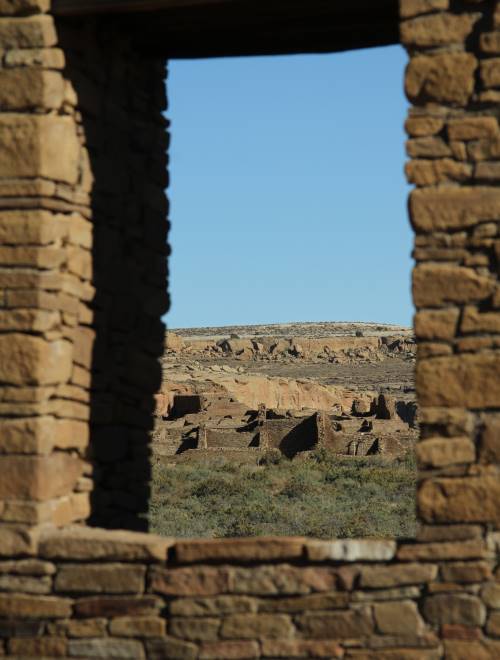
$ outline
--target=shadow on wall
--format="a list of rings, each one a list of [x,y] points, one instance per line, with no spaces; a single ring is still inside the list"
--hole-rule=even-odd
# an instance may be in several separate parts
[[[159,358],[163,355],[164,328],[160,318],[168,309],[168,296],[166,292],[168,211],[164,190],[167,185],[167,143],[166,122],[162,115],[166,107],[164,61],[145,58],[133,51],[129,40],[121,34],[118,23],[102,18],[58,20],[60,43],[66,54],[66,76],[77,95],[81,134],[90,160],[81,171],[81,192],[90,192],[93,228],[93,281],[95,296],[82,310],[78,335],[85,350],[78,353],[76,368],[91,390],[90,416],[91,428],[90,458],[92,462],[94,486],[90,524],[110,528],[147,529],[151,471],[149,441],[153,423],[154,395],[162,382]]]

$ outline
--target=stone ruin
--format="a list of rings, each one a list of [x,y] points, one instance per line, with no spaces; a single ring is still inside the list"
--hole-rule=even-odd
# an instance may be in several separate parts
[[[181,457],[186,460],[219,451],[227,459],[247,460],[259,462],[268,450],[276,450],[288,458],[305,457],[313,450],[322,449],[340,456],[383,456],[391,458],[403,456],[413,449],[418,435],[416,429],[416,407],[412,402],[396,401],[391,397],[382,394],[370,402],[355,399],[349,411],[344,412],[340,404],[334,405],[334,411],[267,409],[264,403],[254,410],[237,401],[226,392],[217,391],[201,394],[174,394],[171,408],[166,417],[158,416],[153,434],[153,456],[160,460]]]
[[[0,655],[21,658],[179,658],[204,660],[230,658],[344,658],[348,660],[496,660],[500,655],[500,412],[499,162],[500,6],[495,0],[399,0],[332,2],[319,0],[55,0],[0,0],[0,383]],[[166,246],[168,123],[165,119],[165,58],[333,51],[401,43],[409,55],[404,85],[411,106],[406,124],[410,193],[409,214],[415,234],[413,294],[418,352],[416,375],[420,427],[417,502],[419,529],[415,539],[346,539],[268,538],[201,541],[160,538],[130,530],[146,528],[151,458],[148,443],[165,334],[160,318],[168,308]]]

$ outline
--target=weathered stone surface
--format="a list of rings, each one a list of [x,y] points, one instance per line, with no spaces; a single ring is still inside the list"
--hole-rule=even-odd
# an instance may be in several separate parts
[[[363,539],[359,540],[349,539],[326,541],[309,541],[306,546],[308,558],[313,561],[322,561],[326,560],[343,561],[373,561],[388,560],[394,557],[396,549],[396,545],[394,541]]]
[[[204,596],[217,595],[221,593],[227,593],[230,585],[230,573],[227,568],[221,568],[206,566],[195,566],[197,567],[164,569],[164,568],[154,568],[151,573],[151,591],[159,593],[174,596]]]
[[[471,641],[454,641],[446,640],[444,645],[446,656],[446,660],[469,660],[473,658],[476,660],[496,660],[500,653],[500,642],[491,640],[484,639],[479,641],[469,642]]]
[[[45,385],[68,381],[71,375],[72,363],[72,347],[70,343],[64,340],[49,342],[39,337],[31,336],[18,333],[0,334],[0,379],[5,383],[17,385]]]
[[[484,475],[480,477],[450,478],[441,478],[425,481],[419,490],[417,497],[419,512],[423,519],[427,521],[446,522],[495,522],[500,520],[500,482],[497,476]]]
[[[338,577],[337,571],[329,567],[299,567],[282,564],[262,565],[251,568],[234,568],[232,575],[231,592],[242,594],[267,595],[305,595],[310,593],[331,591],[336,588]]]
[[[449,189],[445,188],[433,190],[414,190],[410,196],[410,212],[413,225],[417,231],[427,232],[450,229],[462,229],[476,224],[481,221],[494,220],[500,217],[500,190],[489,187],[463,187]]]
[[[483,530],[481,526],[477,525],[430,525],[420,524],[417,532],[416,539],[422,543],[431,543],[449,541],[466,541],[473,540],[481,542],[483,538]]]
[[[481,14],[464,14],[456,15],[449,13],[438,13],[428,16],[423,16],[401,22],[400,33],[402,43],[408,46],[430,47],[437,46],[442,46],[454,43],[463,43],[464,39],[470,34],[476,21],[480,18]]]
[[[176,559],[182,563],[188,563],[219,560],[234,561],[256,561],[273,560],[294,559],[302,557],[304,550],[305,538],[291,538],[260,537],[253,539],[238,539],[191,541],[180,541],[175,544],[175,551]]]
[[[460,311],[456,308],[450,307],[446,309],[419,311],[414,318],[414,327],[417,338],[429,340],[451,340],[455,335]]]
[[[156,616],[162,604],[160,600],[153,596],[132,597],[118,596],[100,596],[83,598],[75,602],[74,608],[75,614],[79,617],[89,617],[93,618],[98,617],[112,617],[129,616],[133,617],[138,616]]]
[[[476,163],[474,171],[474,178],[480,180],[485,180],[488,182],[492,182],[500,180],[500,167],[498,162],[483,161]]]
[[[500,58],[490,58],[488,59],[482,60],[480,67],[480,72],[482,81],[485,87],[496,87],[500,85]]]
[[[196,660],[198,657],[198,647],[192,643],[179,640],[172,637],[165,637],[156,639],[149,639],[145,641],[145,644],[148,660],[162,660],[166,658],[174,660]]]
[[[485,585],[481,591],[481,599],[489,608],[496,609],[500,609],[500,582],[490,582]]]
[[[175,637],[195,642],[208,641],[214,641],[218,639],[219,630],[221,626],[221,621],[216,618],[190,618],[170,619],[168,628],[169,634]],[[242,638],[247,636],[243,634],[237,636]],[[254,635],[250,635],[252,638]]]
[[[2,145],[0,156],[0,177],[44,177],[73,184],[77,183],[80,146],[74,124],[70,118],[47,115],[11,114],[5,113],[0,116],[0,141]],[[0,48],[1,46],[1,29],[0,31]]]
[[[36,542],[37,534],[36,530],[31,530],[27,529],[21,525],[0,524],[0,556],[13,557],[21,555],[34,555],[38,547]],[[2,511],[2,507],[0,503],[0,512]]]
[[[262,640],[262,647],[263,657],[282,658],[326,658],[331,659],[344,657],[344,651],[341,646],[334,641],[330,640],[300,640]]]
[[[93,593],[129,593],[136,594],[144,591],[145,567],[136,565],[112,563],[106,564],[66,564],[60,567],[56,577],[54,587],[56,591],[62,592]]]
[[[448,157],[452,155],[452,151],[448,143],[443,138],[434,136],[414,138],[407,141],[406,146],[406,151],[409,156],[414,159],[424,158],[433,159],[439,159]]]
[[[324,639],[340,639],[357,638],[372,634],[373,630],[373,624],[368,607],[346,611],[306,614],[297,617],[296,622],[298,629],[303,636],[307,638]]]
[[[425,426],[435,428],[439,433],[448,435],[450,437],[470,434],[474,427],[474,422],[472,414],[468,411],[462,408],[434,407],[421,407],[419,411],[420,422]]]
[[[441,131],[445,123],[443,118],[427,115],[422,116],[410,116],[405,123],[405,128],[408,134],[414,137],[421,137],[435,135]]]
[[[440,10],[446,10],[449,6],[449,0],[400,0],[399,5],[401,18],[411,18],[411,17]]]
[[[165,633],[165,620],[158,617],[119,617],[112,620],[109,625],[110,634],[114,636],[137,637],[162,637]]]
[[[67,651],[67,640],[62,637],[40,637],[36,638],[17,638],[11,639],[8,643],[9,653],[17,657],[28,658],[41,658],[45,657],[56,658],[62,658],[66,657]]]
[[[100,638],[96,639],[79,639],[69,640],[68,645],[68,652],[71,657],[100,658],[120,658],[124,660],[141,660],[145,658],[144,648],[141,642],[134,640],[126,640],[107,638]]]
[[[64,51],[58,48],[32,48],[28,49],[11,49],[5,53],[4,61],[5,67],[38,67],[44,69],[63,70],[65,65],[65,60]]]
[[[0,575],[0,591],[24,593],[29,594],[48,594],[51,592],[52,582],[51,578],[47,576],[40,576],[34,577],[22,575]]]
[[[477,625],[480,626],[484,625],[486,618],[486,610],[479,598],[466,594],[438,594],[425,598],[423,606],[423,613],[426,620],[433,624],[441,625],[444,624],[461,624],[471,626]]]
[[[405,171],[408,181],[418,186],[427,186],[436,185],[440,183],[455,181],[464,181],[472,176],[472,165],[463,163],[447,158],[442,159],[415,159],[407,163],[405,167]]]
[[[480,559],[488,555],[483,540],[481,539],[469,541],[433,543],[403,544],[398,548],[397,558],[402,561],[433,561],[453,559]]]
[[[37,48],[54,46],[57,42],[57,37],[53,18],[48,16],[35,16],[28,18],[3,18],[0,24],[0,48],[5,50],[19,48]]]
[[[48,456],[34,456],[0,455],[0,471],[4,474],[9,474],[9,479],[0,479],[0,498],[24,499],[41,501],[50,499],[71,493],[77,480],[81,475],[83,468],[82,461],[68,454],[58,452]]]
[[[464,583],[472,583],[483,582],[492,577],[491,568],[489,564],[483,561],[470,562],[458,562],[441,564],[440,571],[442,579],[447,582]]]
[[[416,604],[412,601],[395,601],[375,604],[373,609],[375,621],[378,631],[384,634],[405,635],[415,635],[424,630],[425,625],[418,611]]]
[[[474,73],[477,67],[477,61],[471,53],[442,53],[431,56],[422,55],[412,58],[406,70],[405,83],[405,91],[410,101],[420,104],[426,101],[433,101],[440,103],[458,105],[466,105],[474,89]]]
[[[417,363],[416,374],[417,390],[421,393],[420,404],[426,406],[439,406],[462,407],[472,410],[493,407],[500,407],[500,384],[498,380],[498,374],[500,367],[500,353],[494,352],[485,352],[478,354],[463,354],[459,356],[439,357],[427,360],[423,360]]]
[[[231,615],[223,619],[220,635],[222,638],[235,639],[285,639],[294,636],[294,628],[289,617],[282,614],[243,614],[241,615]]]
[[[418,564],[408,564],[381,566],[364,566],[361,568],[360,581],[360,586],[364,588],[375,588],[390,587],[402,585],[420,584],[432,581],[437,577],[437,566],[432,564],[416,563]]]
[[[36,559],[24,559],[20,560],[0,561],[0,575],[5,574],[9,574],[29,576],[37,576],[41,577],[55,574],[55,565],[49,562],[43,561]]]
[[[489,116],[480,117],[476,116],[466,116],[459,118],[452,118],[447,121],[447,129],[450,140],[463,140],[465,141],[486,138],[486,139],[495,138],[499,133],[499,127],[497,117]]]
[[[460,325],[461,332],[466,333],[480,333],[478,332],[495,334],[500,332],[500,312],[480,312],[478,308],[474,306],[466,306],[463,312]]]
[[[93,619],[76,619],[60,620],[50,623],[47,628],[47,632],[52,635],[74,638],[93,638],[106,636],[108,623],[106,619],[102,618],[95,618]]]
[[[258,612],[279,612],[298,613],[306,611],[321,610],[343,609],[347,607],[349,603],[349,594],[345,592],[334,592],[330,593],[324,593],[288,598],[277,598],[263,599],[258,602]]]
[[[25,111],[35,108],[39,108],[48,110],[61,108],[64,96],[64,81],[62,75],[54,71],[48,71],[41,69],[27,68],[17,69],[0,69],[0,108],[4,111]]]
[[[171,546],[174,540],[152,534],[146,534],[117,530],[110,530],[72,526],[62,530],[48,529],[41,535],[39,547],[41,556],[49,558],[118,561],[165,561],[169,547]]]
[[[486,416],[483,421],[483,426],[480,438],[479,455],[481,463],[500,463],[500,416]]]
[[[455,464],[472,463],[476,461],[476,452],[474,443],[467,437],[459,437],[455,438],[432,438],[419,442],[416,447],[416,453],[418,462],[420,466],[442,467]]]
[[[17,618],[37,619],[66,618],[71,616],[71,600],[63,598],[37,595],[33,596],[18,594],[0,594],[0,616],[4,617]]]
[[[43,13],[48,12],[50,8],[50,0],[0,0],[0,15],[4,16],[8,16],[20,14]]]
[[[251,660],[256,659],[261,657],[258,643],[254,641],[221,641],[217,642],[205,642],[201,644],[199,656],[200,660],[241,660],[246,659]]]
[[[67,234],[68,226],[64,219],[60,215],[45,211],[31,210],[33,211],[12,210],[12,211],[0,211],[0,238],[2,246],[9,245],[25,245],[29,244],[40,245],[47,245],[62,238]]]
[[[172,616],[184,616],[188,617],[201,616],[210,616],[234,613],[255,613],[257,610],[257,602],[253,599],[243,596],[219,596],[212,598],[179,598],[172,601],[170,605],[169,611]]]
[[[55,428],[55,420],[51,417],[43,416],[21,419],[2,419],[0,422],[0,453],[35,454],[47,454],[52,450],[53,435]]]

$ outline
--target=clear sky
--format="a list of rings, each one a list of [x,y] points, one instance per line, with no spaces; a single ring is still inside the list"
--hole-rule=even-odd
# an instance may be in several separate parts
[[[373,321],[411,324],[410,271],[411,234],[406,211],[407,185],[404,178],[404,123],[407,107],[402,88],[406,54],[400,46],[336,54],[173,61],[169,66],[168,94],[172,136],[170,173],[171,231],[170,291],[173,306],[166,319],[169,328],[299,321]]]

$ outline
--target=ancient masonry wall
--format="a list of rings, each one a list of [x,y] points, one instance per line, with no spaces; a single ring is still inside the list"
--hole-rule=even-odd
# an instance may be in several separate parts
[[[500,657],[500,476],[500,290],[499,286],[500,152],[500,8],[494,1],[401,0],[401,39],[410,56],[405,85],[413,106],[408,119],[408,178],[417,186],[410,199],[410,217],[416,233],[414,285],[418,342],[417,391],[421,408],[422,438],[417,451],[421,471],[417,496],[420,528],[416,539],[379,541],[283,539],[183,541],[70,524],[91,518],[103,526],[139,527],[147,493],[147,434],[163,331],[159,318],[165,307],[165,126],[162,118],[164,65],[128,51],[127,35],[105,20],[55,24],[47,0],[0,0],[0,427],[0,653],[11,657],[130,658],[341,658],[363,660],[493,660]]]

